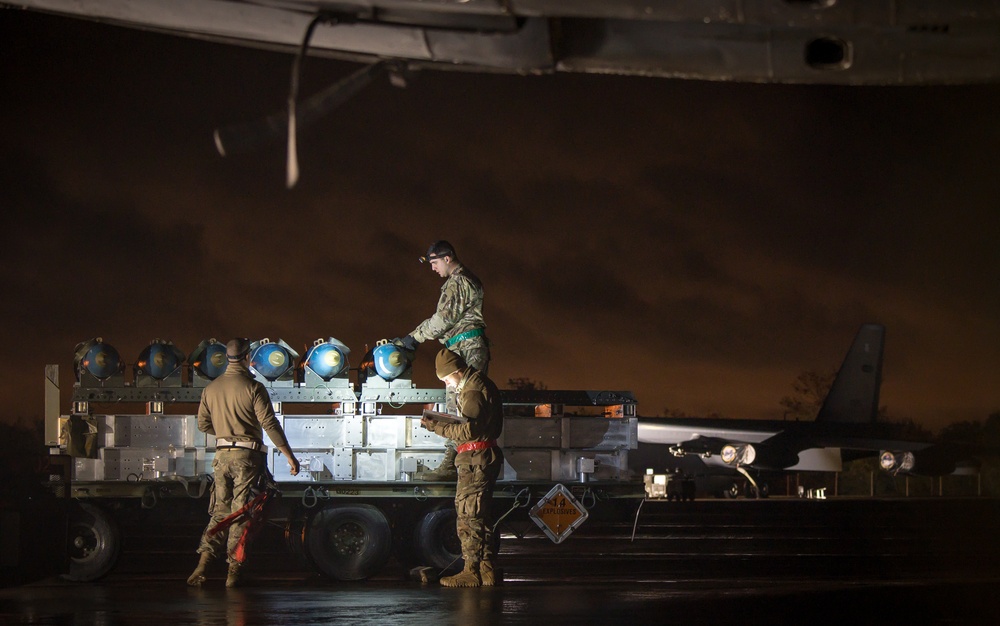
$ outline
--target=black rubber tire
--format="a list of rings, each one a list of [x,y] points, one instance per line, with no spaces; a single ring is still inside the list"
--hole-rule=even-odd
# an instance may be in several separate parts
[[[294,561],[297,565],[307,567],[311,564],[306,554],[305,545],[306,524],[302,519],[292,519],[287,520],[284,531],[284,537],[287,548]]]
[[[430,510],[421,518],[414,531],[413,541],[417,558],[420,564],[436,568],[447,572],[460,571],[464,566],[464,561],[461,557],[461,544],[458,538],[456,527],[457,516],[453,505],[447,504]]]
[[[345,581],[361,580],[372,576],[384,567],[390,556],[392,540],[391,526],[382,511],[371,505],[359,504],[327,507],[315,513],[310,519],[305,531],[303,546],[310,562],[317,571],[330,578]]]
[[[69,572],[60,577],[75,582],[89,582],[97,580],[106,575],[116,564],[121,550],[122,542],[121,532],[114,518],[106,511],[98,506],[85,502],[81,502],[70,511],[68,545],[70,561]]]
[[[738,497],[740,493],[740,487],[739,483],[733,482],[728,488],[723,491],[724,496],[730,499],[734,499]]]

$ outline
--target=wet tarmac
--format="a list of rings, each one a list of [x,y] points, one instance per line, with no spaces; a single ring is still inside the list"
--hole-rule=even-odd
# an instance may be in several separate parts
[[[559,545],[519,521],[506,526],[501,550],[506,582],[495,588],[449,589],[410,580],[407,566],[393,561],[372,580],[348,583],[322,578],[286,551],[278,528],[260,536],[244,587],[227,591],[221,566],[201,590],[187,587],[183,581],[197,559],[192,553],[197,531],[188,524],[132,529],[117,567],[105,578],[95,583],[72,583],[54,579],[0,591],[0,624],[140,625],[372,624],[655,624],[679,622],[705,624],[783,624],[850,620],[856,623],[1000,624],[1000,501],[988,499],[797,500],[773,499],[757,501],[648,502],[636,518],[580,529]]]

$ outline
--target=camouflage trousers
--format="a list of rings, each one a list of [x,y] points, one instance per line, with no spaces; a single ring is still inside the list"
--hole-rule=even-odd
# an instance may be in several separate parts
[[[460,356],[470,366],[488,376],[488,369],[490,361],[490,353],[488,340],[481,336],[460,342],[456,347],[448,349]],[[447,388],[446,393],[446,408],[445,412],[457,415],[457,395],[454,388]],[[453,441],[446,444],[450,447],[454,447]]]
[[[487,466],[461,464],[457,466],[458,474],[455,503],[457,517],[456,528],[461,544],[463,557],[467,566],[477,566],[482,560],[493,560],[495,543],[491,513],[494,487],[503,463],[503,455],[499,448],[495,448],[497,453]]]
[[[234,552],[247,524],[247,518],[231,525],[228,529],[209,536],[207,532],[231,514],[239,510],[253,499],[252,488],[257,486],[265,471],[265,455],[260,452],[242,448],[217,450],[213,463],[214,485],[209,504],[210,521],[202,535],[197,553],[209,553],[216,560],[224,553],[229,563],[235,562]]]
[[[491,356],[488,341],[484,336],[479,336],[459,342],[455,347],[448,348],[463,358],[468,365],[487,375]]]

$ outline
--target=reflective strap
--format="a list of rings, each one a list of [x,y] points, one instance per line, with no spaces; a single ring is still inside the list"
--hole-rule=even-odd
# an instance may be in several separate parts
[[[480,328],[463,332],[446,340],[445,345],[449,348],[463,340],[472,338],[484,335],[484,329]]]
[[[456,452],[459,453],[489,449],[496,445],[496,440],[488,440],[486,441],[477,441],[461,444],[456,447]]]

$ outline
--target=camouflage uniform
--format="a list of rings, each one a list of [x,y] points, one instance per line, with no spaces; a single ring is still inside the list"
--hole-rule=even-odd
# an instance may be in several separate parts
[[[441,293],[435,314],[420,324],[409,334],[420,343],[430,339],[437,339],[450,350],[462,357],[467,364],[487,375],[490,359],[489,342],[485,335],[485,322],[483,316],[484,291],[481,281],[463,265],[459,265],[447,278],[441,288]],[[449,389],[446,393],[446,412],[455,414],[457,410],[455,393]],[[479,329],[484,334],[460,340],[449,346],[449,340],[463,333]],[[447,444],[449,448],[453,445],[450,440]]]
[[[441,292],[436,311],[431,317],[421,323],[409,334],[420,343],[430,339],[437,339],[448,348],[463,358],[467,364],[486,374],[490,360],[489,343],[485,336],[485,323],[483,316],[484,291],[481,281],[463,265],[459,265],[447,278],[441,288]],[[450,339],[468,331],[480,330],[484,333],[477,336],[461,340],[451,345],[447,345]]]
[[[486,562],[492,566],[494,540],[490,511],[494,487],[504,462],[502,450],[495,444],[484,449],[460,452],[457,456],[458,477],[455,502],[457,517],[457,528],[467,571],[479,572],[481,563]],[[459,414],[468,419],[465,423],[433,422],[433,432],[453,440],[459,445],[471,442],[491,442],[501,435],[503,424],[503,412],[499,389],[486,375],[469,367],[463,370],[463,377],[457,388]]]
[[[263,451],[263,431],[277,447],[287,446],[287,440],[276,417],[266,388],[252,376],[247,367],[242,362],[229,362],[225,373],[207,386],[203,392],[197,420],[199,430],[227,440],[260,444]],[[229,515],[243,507],[252,498],[251,489],[261,481],[266,469],[266,454],[262,451],[238,447],[217,447],[213,465],[215,481],[209,509],[212,517],[201,538],[198,553],[206,553],[214,559],[222,554],[225,545],[228,563],[235,564],[234,551],[246,527],[246,520],[234,524],[225,531],[209,536],[208,531]]]

